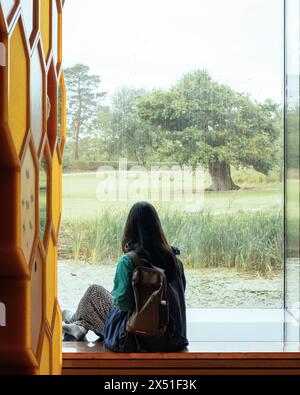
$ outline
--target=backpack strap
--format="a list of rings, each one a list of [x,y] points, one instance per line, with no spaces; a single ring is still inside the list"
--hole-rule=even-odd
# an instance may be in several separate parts
[[[143,266],[143,265],[142,261],[138,255],[134,250],[131,250],[125,254],[132,260],[134,267],[134,268],[138,266]]]
[[[132,261],[134,266],[134,270],[137,267],[141,266],[144,267],[148,267],[153,268],[160,271],[165,272],[164,269],[154,266],[152,263],[147,260],[143,258],[140,258],[138,254],[133,250],[131,250],[124,254],[131,258]]]

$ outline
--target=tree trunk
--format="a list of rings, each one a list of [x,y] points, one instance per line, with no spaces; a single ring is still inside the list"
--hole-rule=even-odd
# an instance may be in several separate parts
[[[78,85],[78,94],[79,106],[77,116],[76,134],[75,139],[75,160],[78,160],[79,158],[79,138],[81,126],[81,114],[82,108],[81,89],[81,85],[79,80]]]
[[[75,160],[78,160],[79,158],[79,138],[80,128],[80,124],[78,123],[76,128],[75,145]]]
[[[231,176],[231,171],[230,164],[225,162],[216,162],[209,165],[209,172],[212,179],[212,184],[210,188],[208,188],[208,190],[213,191],[225,191],[238,190],[241,188],[235,184],[234,183]]]

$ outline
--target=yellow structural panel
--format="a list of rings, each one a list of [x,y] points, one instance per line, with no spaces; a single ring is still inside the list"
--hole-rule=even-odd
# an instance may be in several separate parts
[[[51,335],[50,331],[46,325],[43,329],[43,335],[42,348],[40,361],[39,368],[39,374],[44,375],[52,374],[51,350]]]
[[[61,164],[59,160],[58,152],[56,152],[54,157],[52,169],[52,199],[51,197],[52,205],[52,214],[53,222],[55,233],[57,233],[58,227],[60,222],[61,208],[61,199],[62,191],[61,184],[62,172],[62,168]]]
[[[57,303],[55,307],[55,319],[53,323],[52,334],[53,332],[53,338],[56,339],[60,338],[60,341],[53,341],[52,344],[52,357],[55,362],[52,367],[52,374],[58,375],[62,372],[60,372],[60,367],[62,363],[62,352],[61,354],[62,346],[61,330],[62,324],[62,317],[60,309],[58,303]],[[57,363],[58,359],[60,362],[60,364]]]
[[[1,51],[0,74],[0,227],[0,373],[17,374],[61,374],[62,352],[61,314],[57,298],[57,243],[62,207],[62,159],[63,147],[66,135],[66,96],[62,66],[62,0],[0,0],[0,39]],[[51,103],[50,114],[47,110],[47,101]]]
[[[20,18],[11,35],[10,42],[10,57],[9,61],[10,71],[10,76],[15,76],[9,79],[8,106],[8,122],[10,129],[12,138],[15,144],[17,154],[20,155],[25,135],[27,133],[29,124],[28,119],[28,104],[29,82],[29,69],[27,49],[21,20]]]
[[[50,327],[52,321],[55,304],[56,290],[56,286],[55,282],[56,280],[56,276],[55,269],[57,256],[56,253],[56,247],[54,243],[52,237],[50,240],[47,257],[46,264],[46,282],[47,286],[46,303],[46,318]]]

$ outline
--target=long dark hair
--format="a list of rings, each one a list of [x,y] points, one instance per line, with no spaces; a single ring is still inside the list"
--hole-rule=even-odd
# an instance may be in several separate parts
[[[160,220],[156,210],[149,202],[139,202],[134,204],[129,213],[124,230],[122,241],[122,249],[124,253],[133,250],[142,258],[149,260],[152,264],[165,270],[166,277],[170,281],[176,278],[179,272],[179,269],[175,254],[172,248],[168,243],[162,228]]]

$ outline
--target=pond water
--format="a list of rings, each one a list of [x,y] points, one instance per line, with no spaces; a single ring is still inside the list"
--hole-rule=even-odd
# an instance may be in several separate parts
[[[240,272],[230,269],[193,269],[185,268],[186,280],[187,280],[186,299],[187,307],[192,308],[242,307],[243,308],[282,308],[282,272],[277,272],[265,277],[259,275]],[[75,308],[88,286],[92,284],[99,284],[111,291],[113,287],[113,281],[115,265],[107,265],[93,264],[79,261],[61,260],[58,265],[59,285],[59,301],[62,308],[70,307]]]

